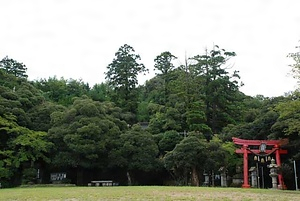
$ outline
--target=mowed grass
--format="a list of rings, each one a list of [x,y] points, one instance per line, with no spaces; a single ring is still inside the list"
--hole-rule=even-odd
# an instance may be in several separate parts
[[[300,201],[300,191],[288,191],[264,189],[251,189],[229,188],[219,188],[197,187],[181,187],[159,186],[137,186],[127,187],[119,186],[117,187],[44,187],[22,188],[0,189],[0,200],[10,201],[11,200],[26,201],[24,200],[36,201],[49,200],[54,201],[67,200],[65,201],[96,200],[102,200],[106,201],[119,200],[153,200],[162,201],[167,200],[171,201],[176,200],[213,200],[217,201],[221,200],[250,201],[254,200],[273,201],[277,200],[280,201]]]

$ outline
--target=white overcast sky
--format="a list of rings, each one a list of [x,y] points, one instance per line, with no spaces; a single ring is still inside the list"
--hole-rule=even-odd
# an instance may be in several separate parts
[[[199,54],[203,54],[206,47],[210,49],[215,44],[229,51],[237,52],[237,57],[231,61],[234,70],[240,70],[241,80],[245,85],[241,89],[245,94],[253,96],[260,94],[267,96],[278,96],[295,89],[296,81],[287,75],[291,69],[287,66],[293,62],[285,56],[289,53],[296,51],[295,46],[299,45],[300,35],[300,0],[294,0],[146,0],[25,0],[0,0],[0,59],[7,56],[25,64],[28,68],[27,72],[30,80],[53,77],[53,76],[77,79],[81,79],[85,82],[89,82],[91,86],[105,81],[106,66],[113,60],[115,53],[119,47],[125,44],[132,46],[141,57],[141,62],[152,71],[155,57],[164,51],[169,51],[179,59],[173,63],[176,65],[183,64],[185,56],[191,57]],[[145,77],[140,77],[140,82],[153,77],[154,73],[152,72]]]

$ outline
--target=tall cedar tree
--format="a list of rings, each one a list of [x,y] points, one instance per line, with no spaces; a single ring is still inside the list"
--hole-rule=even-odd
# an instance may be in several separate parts
[[[164,51],[166,52],[163,52],[154,59],[155,64],[154,65],[154,70],[162,71],[161,72],[161,74],[160,74],[164,82],[164,104],[166,104],[168,99],[169,91],[168,86],[169,88],[169,77],[167,76],[169,72],[175,69],[175,67],[172,62],[172,60],[177,59],[177,58],[168,51]]]
[[[125,44],[119,48],[119,50],[115,53],[115,57],[112,62],[108,65],[106,75],[106,79],[108,80],[108,84],[113,88],[112,101],[116,103],[120,107],[122,108],[124,112],[128,112],[135,116],[138,107],[138,95],[136,87],[137,87],[138,81],[137,77],[139,73],[144,73],[148,71],[142,63],[138,63],[141,57],[137,54],[135,54],[135,50],[129,45]],[[135,123],[136,118],[134,117],[129,120],[128,124],[129,123]]]
[[[234,117],[236,114],[235,106],[234,106],[237,101],[237,93],[239,89],[238,81],[235,79],[239,79],[238,71],[234,71],[232,75],[223,67],[230,58],[236,56],[236,52],[228,52],[223,49],[219,49],[219,47],[215,45],[214,49],[204,55],[198,55],[192,58],[196,62],[195,67],[198,72],[198,74],[204,78],[203,89],[204,100],[206,108],[207,123],[212,129],[213,133],[217,133],[221,131],[221,129],[229,123],[234,123]]]

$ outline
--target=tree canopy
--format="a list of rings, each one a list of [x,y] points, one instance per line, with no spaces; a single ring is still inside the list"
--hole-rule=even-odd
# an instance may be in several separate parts
[[[106,74],[106,78],[109,84],[114,90],[112,94],[112,100],[120,107],[126,112],[130,112],[134,117],[137,110],[137,102],[138,96],[136,88],[138,83],[137,77],[139,73],[144,73],[148,71],[145,66],[141,63],[139,63],[140,57],[131,46],[126,44],[121,46],[115,54],[115,57],[112,62],[108,65]],[[130,118],[130,123],[135,123],[136,117]]]
[[[26,65],[8,57],[9,56],[5,56],[0,62],[0,69],[4,70],[6,72],[15,76],[15,77],[24,78],[26,79],[29,76],[26,73],[27,69]]]
[[[118,49],[113,60],[107,67],[106,80],[92,86],[80,80],[53,77],[31,81],[27,80],[25,65],[7,57],[0,61],[0,182],[4,187],[17,186],[23,183],[51,183],[50,174],[54,172],[66,172],[67,180],[59,181],[85,185],[93,180],[106,179],[113,180],[123,185],[202,185],[204,181],[203,173],[210,175],[210,185],[214,185],[213,175],[219,175],[221,166],[231,178],[238,175],[237,170],[243,160],[233,152],[236,148],[232,141],[232,137],[263,140],[288,138],[289,142],[284,148],[288,150],[288,155],[282,159],[282,167],[287,175],[291,174],[292,160],[300,160],[299,152],[300,144],[299,89],[278,97],[248,96],[240,91],[242,84],[239,72],[233,69],[229,62],[237,54],[216,46],[185,60],[184,65],[177,66],[173,63],[176,58],[171,52],[165,51],[155,57],[153,66],[157,75],[138,86],[138,75],[147,72],[147,68],[141,63],[141,58],[130,45],[125,44]],[[288,54],[295,62],[292,66],[294,75],[298,80],[298,53]],[[286,176],[285,181],[289,189],[293,188],[293,180]]]

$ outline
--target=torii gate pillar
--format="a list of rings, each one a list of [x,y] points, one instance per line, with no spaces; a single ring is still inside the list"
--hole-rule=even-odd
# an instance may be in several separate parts
[[[244,182],[242,186],[244,188],[250,188],[249,182],[248,179],[248,149],[247,151],[248,145],[244,144],[242,148],[243,152],[243,157],[244,155],[243,160],[244,167],[243,170],[244,178]]]
[[[275,152],[275,155],[277,166],[281,166],[280,155],[281,154],[287,154],[287,150],[284,150],[280,149],[280,145],[288,143],[287,142],[287,140],[247,140],[236,138],[233,137],[233,142],[238,145],[242,145],[242,147],[241,148],[236,150],[235,152],[239,154],[243,154],[243,166],[244,164],[243,172],[244,176],[243,180],[244,182],[242,186],[244,188],[250,188],[249,182],[248,179],[248,154],[254,154],[261,157],[265,157]],[[279,185],[278,186],[279,189],[285,189],[285,184],[284,186],[283,178],[281,173],[279,173],[278,176]],[[259,146],[259,149],[250,149],[249,146]],[[270,150],[266,150],[267,146],[271,146],[273,148]]]

